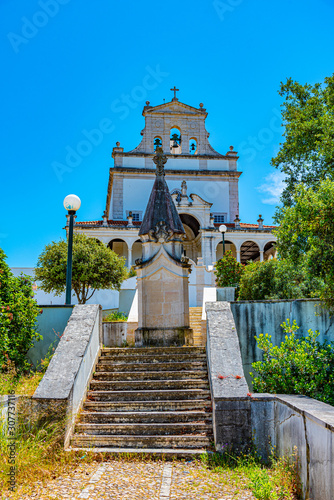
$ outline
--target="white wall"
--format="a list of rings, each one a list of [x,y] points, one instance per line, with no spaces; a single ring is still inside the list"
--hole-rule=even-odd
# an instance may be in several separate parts
[[[229,221],[229,185],[228,181],[218,180],[206,180],[202,179],[194,180],[188,180],[186,176],[180,176],[176,179],[173,175],[173,178],[165,177],[170,191],[176,188],[180,190],[182,180],[186,180],[187,184],[187,194],[196,194],[206,201],[213,203],[211,210],[213,212],[223,212],[228,214]],[[123,219],[125,220],[126,210],[141,210],[144,214],[155,179],[131,179],[125,178],[123,192]]]
[[[119,292],[115,290],[100,290],[95,292],[92,298],[87,301],[88,304],[101,304],[103,309],[113,309],[118,308],[119,302]],[[59,296],[56,296],[52,293],[47,293],[39,289],[34,293],[34,297],[39,305],[60,305],[65,304],[65,293]],[[33,276],[34,272],[34,268],[25,268],[15,267],[10,269],[16,277],[22,273],[29,276]],[[75,295],[71,299],[72,304],[79,304]],[[126,282],[122,283],[125,284]]]

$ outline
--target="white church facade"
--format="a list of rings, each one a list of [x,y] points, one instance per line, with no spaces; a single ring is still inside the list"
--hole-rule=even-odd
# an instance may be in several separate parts
[[[215,263],[223,254],[222,236],[218,229],[222,223],[227,229],[225,236],[226,250],[231,250],[238,261],[245,263],[250,260],[267,260],[275,254],[274,244],[276,239],[272,232],[273,226],[265,226],[260,215],[257,224],[242,223],[239,218],[239,203],[238,184],[241,173],[237,168],[238,155],[231,146],[225,155],[215,151],[209,143],[209,136],[205,124],[207,113],[202,103],[196,108],[178,101],[175,87],[172,101],[152,107],[147,100],[142,113],[145,119],[145,126],[141,133],[142,139],[140,143],[133,151],[125,152],[118,141],[112,152],[114,164],[110,171],[105,212],[101,220],[75,222],[74,230],[98,239],[126,259],[126,264],[130,268],[141,255],[141,243],[138,234],[141,223],[155,178],[155,167],[153,160],[156,148],[161,147],[168,160],[165,166],[166,181],[185,230],[184,252],[192,264],[190,279],[189,297],[191,306],[201,305],[204,286],[214,286],[215,280],[213,269]]]

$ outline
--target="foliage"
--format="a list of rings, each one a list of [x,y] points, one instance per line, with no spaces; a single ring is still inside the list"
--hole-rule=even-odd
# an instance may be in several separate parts
[[[276,157],[272,159],[272,165],[282,171],[286,177],[286,187],[283,192],[282,199],[285,205],[293,204],[293,195],[296,184],[302,183],[307,187],[317,188],[319,181],[328,178],[334,181],[334,75],[325,78],[324,84],[318,83],[314,85],[307,84],[303,85],[289,78],[285,83],[281,83],[279,94],[286,99],[282,106],[282,117],[285,130],[284,135],[285,139]]]
[[[273,259],[261,262],[250,262],[245,268],[240,280],[239,300],[255,300],[278,299],[292,299],[316,296],[319,285],[319,280],[315,278],[312,280],[308,279],[305,269],[301,262],[294,264],[285,259],[280,260]]]
[[[218,287],[233,287],[237,286],[244,270],[244,265],[243,265],[237,261],[230,250],[228,250],[221,259],[217,261],[215,267],[216,283]]]
[[[334,343],[321,343],[316,340],[320,333],[308,329],[308,335],[304,338],[298,339],[295,334],[298,329],[295,319],[292,324],[288,320],[281,325],[286,334],[285,338],[280,347],[272,345],[270,334],[262,334],[256,338],[258,346],[263,352],[263,361],[259,361],[252,364],[258,375],[252,374],[254,390],[261,393],[300,394],[334,405]]]
[[[127,276],[127,271],[124,265],[125,260],[100,242],[95,239],[82,234],[74,234],[73,241],[72,288],[76,295],[80,304],[83,304],[92,297],[95,291],[101,289],[114,289],[119,290],[122,282]],[[35,279],[40,282],[39,287],[46,292],[53,292],[57,295],[61,295],[66,289],[67,247],[67,242],[63,240],[47,245],[39,257],[35,273]]]
[[[128,317],[124,312],[120,312],[114,311],[116,312],[112,312],[108,315],[103,318],[103,322],[126,322],[128,318]]]
[[[0,369],[5,370],[9,359],[15,364],[16,370],[20,371],[27,368],[28,363],[25,357],[27,352],[33,345],[35,340],[41,339],[40,335],[36,330],[36,319],[40,311],[40,309],[33,298],[32,281],[31,277],[25,276],[15,277],[5,261],[6,256],[1,248],[0,251]]]
[[[317,281],[318,295],[330,309],[334,309],[334,183],[328,179],[321,182],[317,189],[308,189],[302,185],[297,187],[294,196],[294,207],[282,207],[277,210],[276,221],[280,226],[274,231],[277,237],[277,247],[280,256],[289,260],[293,266],[298,266],[299,262],[304,262],[304,266],[309,281]]]
[[[137,273],[134,267],[135,266],[131,266],[131,267],[128,273],[127,279],[133,277],[137,276]]]

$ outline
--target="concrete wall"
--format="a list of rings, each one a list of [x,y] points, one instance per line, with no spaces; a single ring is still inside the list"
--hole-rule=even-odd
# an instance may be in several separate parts
[[[257,348],[255,337],[263,333],[269,333],[272,337],[272,341],[274,345],[280,345],[284,339],[285,335],[280,325],[289,318],[291,322],[295,319],[300,328],[297,335],[302,336],[306,336],[309,329],[320,331],[319,342],[334,341],[334,318],[321,308],[317,299],[298,299],[300,300],[254,301],[240,301],[231,303],[231,308],[239,338],[244,370],[247,381],[251,388],[252,382],[248,372],[252,371],[251,364],[256,361],[262,360],[262,351]]]
[[[301,479],[303,486],[303,498],[313,500],[333,500],[334,493],[334,407],[304,396],[290,395],[250,394],[244,375],[239,340],[236,329],[236,323],[231,311],[233,305],[226,302],[218,302],[206,304],[207,320],[207,356],[212,403],[215,446],[218,451],[224,450],[226,445],[237,451],[243,451],[254,442],[259,453],[266,460],[269,456],[273,445],[278,456],[290,456],[294,451],[298,452]]]
[[[28,360],[36,367],[46,355],[51,344],[56,348],[59,342],[60,338],[64,331],[74,306],[56,305],[46,305],[41,306],[42,312],[37,319],[37,331],[43,336],[42,340],[35,342],[34,346],[28,351],[27,356]]]
[[[125,342],[127,342],[127,322],[102,322],[103,340],[103,346],[108,347],[123,347]]]

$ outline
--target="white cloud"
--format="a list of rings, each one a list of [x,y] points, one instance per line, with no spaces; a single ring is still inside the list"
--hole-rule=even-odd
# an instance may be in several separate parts
[[[284,179],[285,177],[283,173],[279,172],[273,172],[266,176],[264,180],[265,182],[258,187],[257,190],[268,195],[262,199],[262,203],[270,205],[276,205],[279,203],[281,194],[284,188]]]

